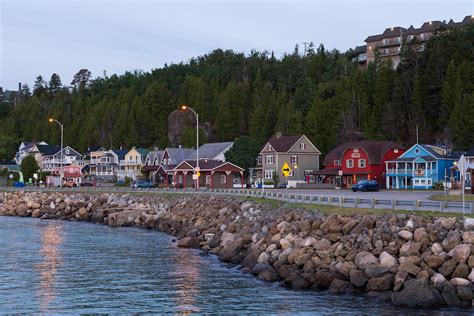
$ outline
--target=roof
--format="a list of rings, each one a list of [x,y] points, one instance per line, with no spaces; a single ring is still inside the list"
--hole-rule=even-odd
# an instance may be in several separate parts
[[[356,54],[359,54],[366,53],[367,47],[367,45],[363,45],[361,46],[356,46],[354,50],[355,55]]]
[[[207,158],[208,159],[212,159],[219,155],[221,153],[225,151],[231,146],[232,146],[234,142],[221,142],[219,143],[207,143],[199,147],[199,159]],[[191,154],[186,157],[186,159],[196,159],[196,154],[194,150]]]
[[[53,155],[60,151],[61,149],[61,147],[60,146],[52,145],[36,145],[37,148],[39,152],[43,155]]]
[[[448,146],[442,145],[435,145],[421,144],[417,144],[424,149],[436,158],[443,159],[447,158],[448,159],[455,159],[460,157],[462,153],[463,152],[459,152],[453,151],[449,152],[449,148],[446,147]],[[448,154],[447,155],[441,154],[434,150],[432,147],[437,147],[443,150],[448,150]]]
[[[264,147],[262,147],[261,151],[263,150],[268,143],[273,147],[276,152],[287,152],[303,135],[299,134],[301,135],[282,136],[278,137],[276,136],[272,137],[266,142]]]
[[[193,153],[195,153],[195,149],[189,148],[166,148],[166,152],[168,150],[169,160],[170,158],[173,165],[177,165],[183,161]]]
[[[395,37],[400,36],[401,32],[403,34],[406,30],[405,28],[397,26],[397,27],[390,28],[386,28],[384,32],[381,34],[374,35],[370,36],[365,39],[365,42],[372,42],[381,40],[385,38]]]
[[[149,151],[149,153],[147,155],[147,161],[150,160],[154,163],[156,160],[158,164],[159,164],[164,154],[164,150],[159,150],[155,151]]]
[[[370,164],[381,164],[384,156],[387,151],[391,149],[403,149],[403,147],[399,145],[392,141],[372,141],[364,140],[358,142],[342,144],[329,152],[324,159],[323,164],[326,165],[331,165],[335,159],[336,160],[340,159],[345,151],[350,148],[361,148],[367,153]]]
[[[136,151],[140,153],[140,155],[145,156],[148,154],[149,150],[144,148],[135,148]]]
[[[326,168],[311,172],[310,175],[337,175],[339,170],[342,170],[341,167],[328,167],[330,168]]]
[[[116,149],[112,149],[113,152],[117,155],[119,160],[124,160],[125,158],[126,152],[127,154],[129,150]]]
[[[472,146],[467,152],[465,156],[474,156],[474,146]]]
[[[104,148],[100,146],[91,146],[87,148],[87,151],[88,153],[101,150],[101,149],[104,150]]]
[[[202,171],[206,171],[213,170],[219,167],[226,165],[230,167],[229,169],[244,171],[244,169],[229,162],[224,162],[216,160],[199,160],[199,169]],[[196,165],[196,160],[185,160],[187,161],[183,161],[180,165],[176,166],[175,170],[184,170],[195,169],[197,164]],[[189,166],[190,167],[186,168],[185,164],[188,164]]]
[[[17,166],[17,163],[13,160],[6,161],[2,160],[0,160],[0,166]]]

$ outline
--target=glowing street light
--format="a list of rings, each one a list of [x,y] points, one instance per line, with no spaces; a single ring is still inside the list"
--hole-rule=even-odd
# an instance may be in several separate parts
[[[198,174],[200,170],[199,165],[199,117],[196,111],[192,108],[184,104],[182,105],[181,106],[181,110],[184,111],[190,110],[195,116],[196,118],[196,166],[195,170],[196,178],[196,189],[199,189],[199,178]]]
[[[64,160],[63,151],[63,131],[64,125],[60,122],[57,120],[53,118],[49,118],[48,121],[51,123],[55,122],[56,123],[60,126],[61,132],[61,153],[60,172],[60,187],[62,188],[63,169],[63,158]]]

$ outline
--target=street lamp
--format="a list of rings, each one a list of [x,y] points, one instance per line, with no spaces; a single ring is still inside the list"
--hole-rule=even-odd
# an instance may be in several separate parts
[[[196,111],[192,108],[186,105],[182,105],[181,108],[182,111],[190,110],[195,116],[196,118],[196,166],[195,170],[196,178],[196,189],[199,189],[199,178],[198,173],[200,169],[199,168],[199,117]]]
[[[298,184],[300,179],[299,178],[299,171],[297,163],[296,165],[295,163],[294,167],[297,171],[297,182]]]
[[[50,117],[48,121],[51,123],[55,122],[56,123],[60,126],[61,132],[61,154],[60,171],[60,186],[62,189],[62,178],[63,174],[62,173],[63,171],[62,166],[64,157],[63,154],[63,129],[64,127],[62,123],[55,119],[51,118]]]

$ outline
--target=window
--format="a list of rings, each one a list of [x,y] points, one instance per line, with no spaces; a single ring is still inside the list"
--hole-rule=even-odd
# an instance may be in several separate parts
[[[305,143],[300,143],[300,150],[305,150]]]
[[[414,150],[415,154],[419,154],[420,152],[419,148],[417,148]]]
[[[258,156],[256,162],[257,160],[257,166],[261,166],[261,159],[262,161],[261,156]]]
[[[69,148],[66,148],[65,151],[66,154],[69,154],[70,152]]]
[[[206,184],[210,184],[211,182],[211,176],[210,175],[206,175],[206,181],[205,179],[206,183]]]
[[[387,45],[388,41],[387,39],[383,39],[382,41],[383,45]]]
[[[340,166],[341,164],[341,160],[334,160],[334,165],[336,166]]]
[[[366,166],[366,160],[364,159],[359,159],[358,162],[358,167],[361,168],[365,168]]]
[[[359,148],[354,148],[353,151],[354,153],[358,153],[359,152]]]
[[[268,151],[272,151],[272,146],[269,144],[268,143],[267,150]]]
[[[396,43],[399,44],[401,40],[401,37],[396,37]]]
[[[352,159],[348,159],[346,162],[346,167],[349,168],[353,168],[353,161]]]
[[[291,164],[296,165],[294,164],[298,164],[298,156],[294,155],[292,156],[291,157]]]
[[[274,170],[265,170],[265,171],[264,175],[265,179],[271,179],[273,178],[273,174]]]
[[[274,156],[272,155],[267,155],[265,159],[266,159],[266,164],[274,164]]]
[[[411,41],[414,39],[414,35],[408,35],[408,39],[407,37],[409,43]]]
[[[225,184],[227,179],[227,176],[225,175],[221,175],[221,182],[220,180],[221,184]]]

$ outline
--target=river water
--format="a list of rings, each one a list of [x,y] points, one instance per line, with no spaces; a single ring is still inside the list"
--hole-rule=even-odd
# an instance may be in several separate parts
[[[235,268],[222,264],[213,256],[202,255],[198,250],[177,248],[171,237],[156,231],[132,228],[111,228],[106,226],[83,223],[41,220],[28,218],[0,217],[0,313],[175,313],[204,313],[319,314],[382,314],[387,315],[405,313],[450,315],[468,312],[460,309],[412,310],[396,308],[388,304],[381,304],[362,296],[332,295],[327,292],[294,291],[279,287],[275,284],[263,282]]]

